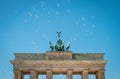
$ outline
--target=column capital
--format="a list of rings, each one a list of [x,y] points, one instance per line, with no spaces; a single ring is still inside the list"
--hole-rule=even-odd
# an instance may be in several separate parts
[[[72,69],[68,69],[67,72],[67,74],[72,74],[73,72],[73,70]]]
[[[106,69],[102,69],[98,70],[98,72],[104,72],[105,70]]]
[[[46,69],[46,71],[51,71],[51,69]]]
[[[74,70],[72,68],[68,68],[70,69],[66,69],[69,70]]]
[[[38,72],[35,70],[30,70],[30,72]]]
[[[88,72],[88,69],[85,69],[81,72]]]
[[[20,72],[20,70],[12,70],[15,72]]]

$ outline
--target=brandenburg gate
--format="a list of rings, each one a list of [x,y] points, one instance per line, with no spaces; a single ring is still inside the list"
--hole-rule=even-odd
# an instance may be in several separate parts
[[[24,75],[29,74],[30,74],[30,79],[38,79],[38,75],[41,74],[46,74],[46,79],[52,79],[54,73],[55,74],[66,74],[67,78],[68,79],[73,79],[73,74],[77,74],[81,75],[81,78],[84,79],[89,79],[89,74],[94,74],[96,77],[96,79],[105,79],[105,66],[107,62],[108,61],[104,60],[104,53],[75,53],[71,51],[67,50],[70,48],[70,43],[67,44],[65,49],[64,46],[63,42],[59,37],[61,36],[58,33],[58,38],[59,38],[57,42],[55,46],[53,46],[51,42],[50,43],[49,41],[51,50],[50,51],[46,51],[44,54],[36,53],[14,53],[15,57],[15,59],[10,62],[13,64],[14,79],[24,79]]]

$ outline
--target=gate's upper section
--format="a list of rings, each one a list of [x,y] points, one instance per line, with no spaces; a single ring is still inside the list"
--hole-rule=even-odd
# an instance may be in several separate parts
[[[13,64],[14,71],[18,71],[17,70],[21,71],[25,73],[29,73],[34,70],[35,71],[39,73],[44,73],[42,74],[47,73],[45,72],[49,70],[53,73],[66,73],[70,70],[72,70],[73,73],[80,73],[84,71],[85,71],[86,74],[86,69],[88,73],[95,73],[101,70],[103,70],[106,68],[104,67],[107,62],[108,61],[104,60],[104,53],[73,53],[73,52],[69,50],[70,46],[70,42],[69,41],[65,47],[64,43],[65,42],[60,39],[60,33],[62,32],[57,32],[58,34],[58,39],[55,45],[52,45],[52,42],[49,42],[50,46],[50,49],[52,49],[48,51],[43,54],[37,53],[14,53],[15,57],[15,59],[10,62]],[[101,76],[100,79],[102,79]]]

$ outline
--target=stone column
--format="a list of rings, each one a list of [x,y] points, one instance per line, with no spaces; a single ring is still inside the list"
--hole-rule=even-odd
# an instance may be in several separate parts
[[[88,79],[88,70],[83,70],[82,73],[82,79]]]
[[[18,79],[18,72],[16,71],[14,71],[14,79]]]
[[[30,72],[30,79],[38,79],[38,75],[36,71],[32,70]]]
[[[100,70],[98,71],[97,71],[96,75],[96,79],[105,79],[105,77],[104,70]]]
[[[47,69],[46,72],[46,79],[52,79],[52,71],[49,69]]]
[[[72,72],[72,70],[68,70],[67,73],[67,79],[72,79],[73,70]]]
[[[14,79],[23,79],[24,77],[24,76],[23,72],[19,71],[14,71]]]

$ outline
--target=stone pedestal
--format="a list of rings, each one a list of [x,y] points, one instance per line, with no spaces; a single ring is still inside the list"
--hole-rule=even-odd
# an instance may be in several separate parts
[[[83,70],[82,73],[82,79],[88,79],[88,70]]]
[[[71,60],[72,58],[73,53],[70,51],[54,51],[56,52],[52,51],[48,51],[50,52],[46,52],[46,59],[49,60]]]

